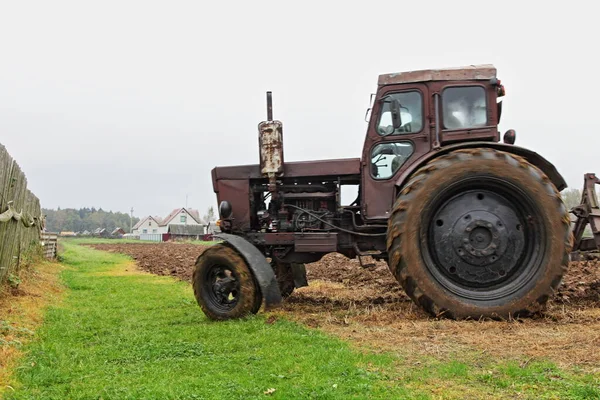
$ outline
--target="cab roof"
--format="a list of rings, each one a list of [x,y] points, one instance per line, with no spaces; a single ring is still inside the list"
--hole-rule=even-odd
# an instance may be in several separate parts
[[[496,77],[496,68],[490,64],[482,64],[451,68],[439,69],[434,69],[393,73],[379,75],[378,84],[380,86],[392,84],[412,83],[416,82],[435,81],[485,80],[488,80]]]

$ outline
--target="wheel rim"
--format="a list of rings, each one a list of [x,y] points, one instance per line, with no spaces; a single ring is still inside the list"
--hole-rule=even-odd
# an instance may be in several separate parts
[[[422,236],[421,249],[426,266],[434,278],[445,288],[455,294],[468,299],[486,301],[502,298],[516,292],[532,281],[542,266],[546,236],[541,212],[526,193],[506,180],[481,175],[467,178],[441,190],[428,206],[421,226],[426,229],[426,234]]]
[[[240,295],[240,281],[236,272],[232,269],[224,265],[214,264],[205,270],[205,274],[203,288],[203,292],[207,301],[213,308],[223,312],[231,311],[236,306],[239,301]]]

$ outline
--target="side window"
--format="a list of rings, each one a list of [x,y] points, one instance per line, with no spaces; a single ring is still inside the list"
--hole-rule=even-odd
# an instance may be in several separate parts
[[[442,95],[443,121],[445,129],[466,129],[487,126],[487,108],[485,92],[484,88],[479,86],[472,86],[470,87],[450,87],[443,90]]]
[[[394,143],[382,143],[375,146],[372,151],[371,156],[371,168],[372,176],[377,179],[388,179],[392,177],[408,159],[414,151],[413,143],[406,141]]]
[[[148,230],[147,229],[143,229],[143,233],[146,234],[147,234]]]
[[[397,134],[417,133],[421,131],[423,126],[422,99],[420,92],[416,91],[396,93],[386,95],[391,99],[396,99],[400,104],[401,127],[394,130],[393,126],[390,106],[390,102],[382,102],[381,113],[377,129],[378,134],[382,135]]]
[[[180,221],[181,223],[185,223],[187,219],[187,216],[183,215],[180,216]]]

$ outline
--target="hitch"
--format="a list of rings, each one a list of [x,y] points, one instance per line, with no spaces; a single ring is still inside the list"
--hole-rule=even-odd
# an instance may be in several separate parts
[[[353,243],[353,248],[359,260],[359,262],[362,268],[370,268],[376,266],[376,264],[374,263],[363,263],[362,257],[369,256],[374,256],[382,254],[381,251],[375,250],[364,251],[360,250],[357,244],[358,243]]]
[[[600,250],[600,207],[595,190],[595,185],[600,184],[600,179],[598,179],[594,173],[588,173],[584,175],[584,184],[581,201],[579,206],[578,206],[569,211],[577,217],[573,230],[574,240],[573,248],[570,259],[575,260],[579,258],[579,251]],[[589,223],[593,236],[592,238],[583,238],[584,230]]]

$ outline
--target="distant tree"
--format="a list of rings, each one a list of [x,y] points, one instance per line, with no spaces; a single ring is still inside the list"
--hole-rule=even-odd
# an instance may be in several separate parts
[[[215,221],[215,216],[214,207],[212,206],[210,206],[207,211],[205,215],[203,216],[202,221],[205,224],[207,224]]]
[[[581,200],[582,195],[582,191],[579,189],[572,188],[574,189],[570,189],[564,190],[561,194],[562,198],[566,205],[569,210],[579,205]]]
[[[74,209],[65,209],[59,210],[47,209],[43,209],[43,214],[46,215],[46,229],[53,232],[68,231],[80,232],[85,230],[92,231],[98,228],[104,228],[111,231],[118,227],[120,227],[129,232],[130,219],[130,215],[126,213],[98,211],[94,208],[83,208],[78,210]],[[140,219],[134,218],[130,221],[135,225]]]

